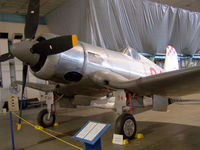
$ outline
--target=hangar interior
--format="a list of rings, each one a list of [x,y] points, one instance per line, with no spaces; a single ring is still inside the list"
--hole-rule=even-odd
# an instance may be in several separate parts
[[[181,69],[200,65],[200,56],[199,52],[200,48],[200,21],[199,6],[200,2],[197,0],[185,0],[181,1],[177,0],[172,1],[162,0],[76,0],[50,0],[40,0],[40,10],[39,23],[35,37],[36,38],[45,33],[52,33],[56,35],[68,35],[77,34],[78,40],[92,45],[119,52],[129,46],[158,65],[163,68],[165,60],[166,46],[171,45],[175,48],[178,55],[178,62]],[[114,122],[116,115],[113,110],[115,100],[111,99],[107,100],[103,97],[99,103],[99,99],[92,97],[84,97],[76,96],[81,105],[90,105],[101,108],[95,108],[87,106],[77,106],[79,109],[71,108],[58,108],[57,119],[59,126],[49,128],[56,133],[54,135],[71,143],[80,147],[84,147],[83,143],[73,140],[72,136],[89,120],[100,122],[111,123],[111,128],[102,139],[102,149],[169,149],[168,143],[174,149],[199,149],[200,145],[197,139],[199,138],[199,114],[198,105],[169,105],[170,112],[166,113],[152,111],[152,99],[146,97],[142,100],[142,104],[133,100],[133,112],[137,121],[138,131],[144,134],[144,139],[135,139],[131,141],[125,146],[119,146],[112,143],[114,128]],[[24,31],[29,0],[12,1],[0,0],[0,55],[10,52],[13,44],[20,42],[24,39]],[[16,95],[20,98],[22,89],[21,85],[14,84],[15,80],[22,81],[23,75],[23,62],[16,58],[0,63],[0,111],[3,112],[3,108],[9,96]],[[15,140],[16,146],[29,150],[36,149],[56,149],[60,148],[73,149],[77,149],[57,141],[32,129],[27,125],[22,125],[22,132],[18,131],[14,126]],[[11,149],[11,144],[9,127],[9,115],[1,112],[0,117],[1,123],[0,128],[2,134],[0,134],[1,144],[0,149],[4,150]],[[27,87],[25,89],[24,96],[27,101],[35,99],[39,100],[39,104],[45,105],[44,98],[45,92]],[[23,112],[23,117],[35,124],[37,119],[37,114],[43,107],[35,108],[37,103],[32,103],[29,109],[26,108]],[[36,77],[28,70],[26,83],[31,82],[48,85],[50,82]],[[198,92],[196,95],[189,95],[177,99],[195,100],[199,100]],[[18,119],[14,117],[13,122],[17,124]],[[69,105],[67,102],[60,105]]]

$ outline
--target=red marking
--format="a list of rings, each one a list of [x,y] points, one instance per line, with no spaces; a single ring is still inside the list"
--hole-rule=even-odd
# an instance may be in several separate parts
[[[157,74],[156,70],[152,67],[150,67],[150,71],[151,75]]]
[[[129,93],[129,108],[130,106],[129,111],[132,116],[133,112],[132,101],[132,96],[130,92]]]
[[[171,47],[169,46],[165,47],[168,49]]]
[[[171,55],[169,54],[174,55],[176,54],[176,53],[175,49],[171,46],[168,46],[166,47],[167,51],[167,55]]]
[[[110,93],[110,88],[108,84],[106,87],[107,88],[107,92]]]
[[[118,100],[120,100],[120,95],[118,95]]]
[[[53,97],[49,96],[48,95],[47,100],[51,100],[51,98]]]
[[[160,75],[162,72],[162,70],[160,70]]]
[[[121,96],[121,100],[123,101],[123,96]]]

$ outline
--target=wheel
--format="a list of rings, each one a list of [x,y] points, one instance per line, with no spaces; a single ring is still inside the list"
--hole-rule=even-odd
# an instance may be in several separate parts
[[[55,114],[53,113],[51,113],[49,121],[48,118],[48,113],[47,109],[44,109],[40,111],[37,118],[38,124],[45,128],[53,126],[55,122]]]
[[[136,122],[134,118],[131,114],[127,113],[124,113],[122,114],[117,118],[115,126],[115,133],[118,134],[122,134],[125,140],[126,139],[133,139],[135,136],[137,128],[136,126]]]

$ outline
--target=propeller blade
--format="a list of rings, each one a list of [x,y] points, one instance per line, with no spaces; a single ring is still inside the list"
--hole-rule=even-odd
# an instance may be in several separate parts
[[[39,17],[40,1],[41,0],[29,0],[29,4],[27,13],[26,17],[25,30],[24,28],[25,39],[34,39],[36,31],[38,26],[39,18]]]
[[[72,48],[77,45],[78,40],[76,35],[74,34],[75,35],[62,36],[54,38],[47,40],[42,41],[32,46],[34,47],[31,48],[31,52],[34,53],[35,53],[43,55],[52,55],[60,53]]]
[[[23,78],[22,81],[22,91],[21,96],[20,111],[20,115],[18,116],[22,117],[22,111],[23,101],[24,95],[24,91],[26,84],[27,73],[28,69],[28,65],[24,64],[23,66],[23,70],[22,77]],[[20,130],[21,128],[21,119],[19,118],[18,126],[17,129]]]
[[[2,62],[6,61],[10,59],[13,59],[15,57],[13,56],[9,53],[7,53],[0,56],[0,62]]]

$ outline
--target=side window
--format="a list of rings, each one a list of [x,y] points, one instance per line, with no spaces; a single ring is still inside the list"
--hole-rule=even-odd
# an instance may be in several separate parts
[[[91,53],[93,52],[88,52],[88,58],[89,62],[96,63],[96,64],[100,64],[101,65],[103,61],[103,59],[99,54]]]

